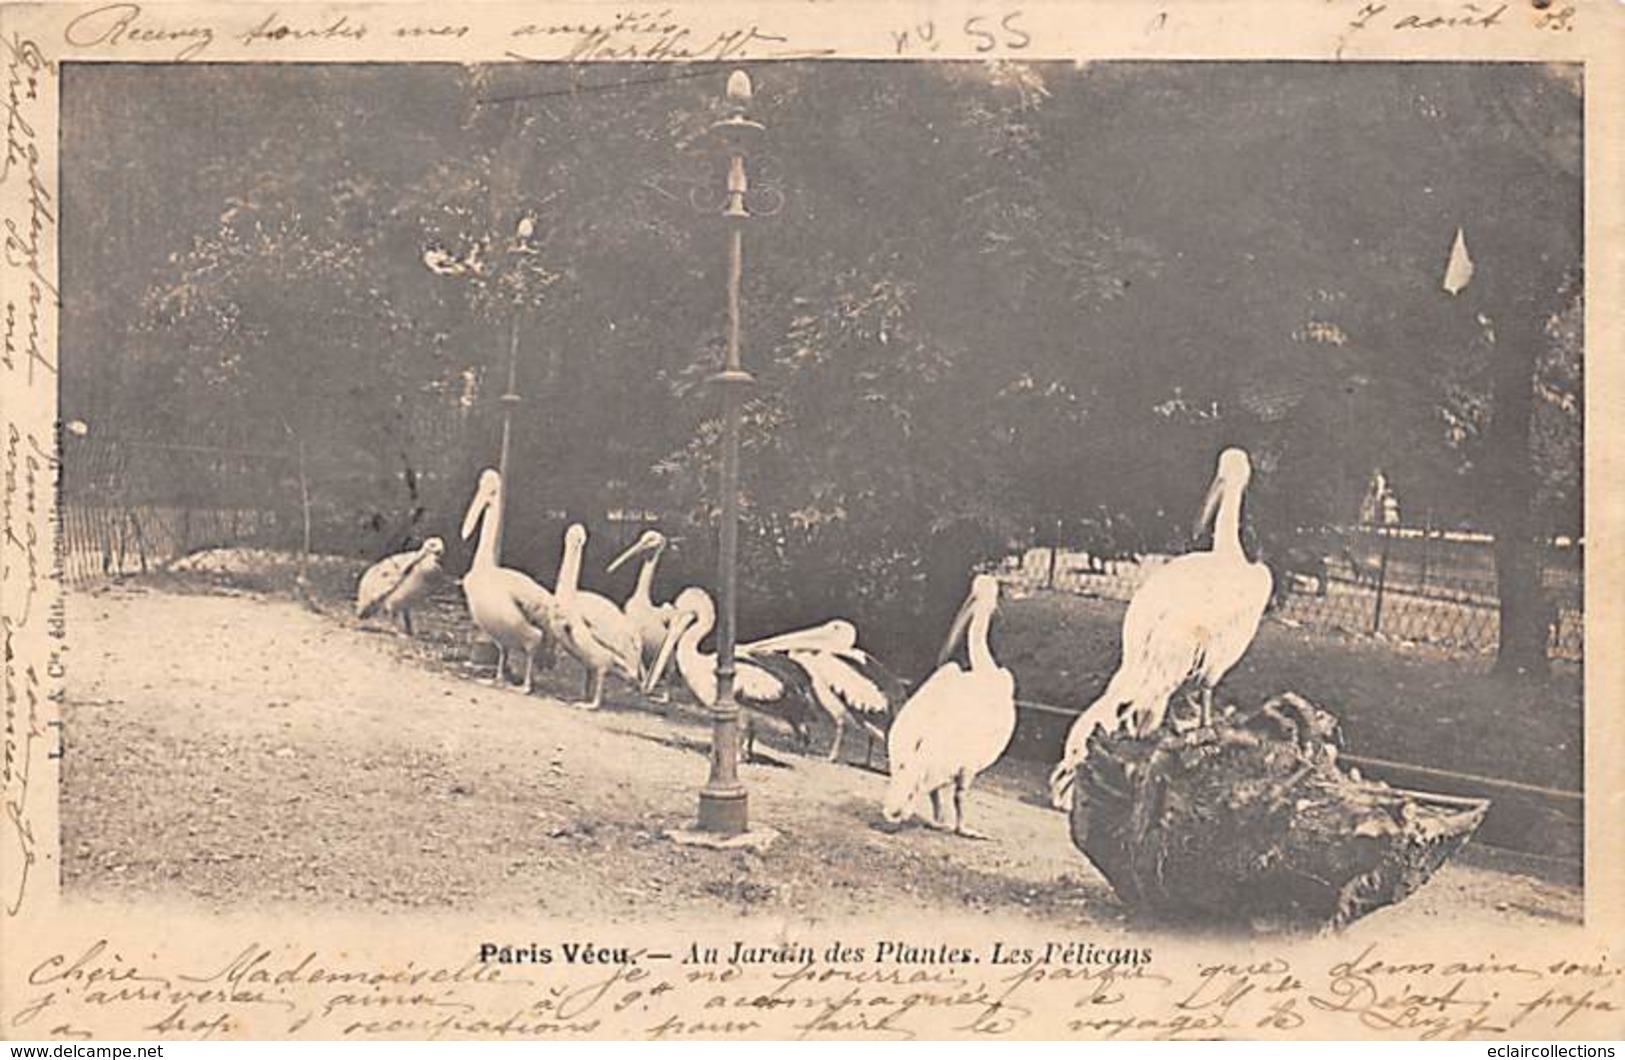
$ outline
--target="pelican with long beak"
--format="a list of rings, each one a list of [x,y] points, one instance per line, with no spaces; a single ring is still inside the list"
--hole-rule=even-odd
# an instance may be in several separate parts
[[[882,810],[887,821],[898,822],[911,815],[920,817],[926,824],[972,838],[985,838],[964,824],[963,797],[977,776],[1001,757],[1013,736],[1016,720],[1014,679],[1010,671],[999,666],[989,647],[989,628],[998,605],[999,585],[991,575],[981,574],[973,579],[970,593],[955,619],[939,657],[939,666],[902,707],[887,737],[891,777]],[[960,638],[967,643],[968,667],[949,660]]]
[[[844,619],[833,619],[818,625],[775,635],[739,645],[738,651],[749,653],[804,651],[839,652],[856,650],[857,646],[857,629],[853,623]]]
[[[884,742],[897,711],[907,698],[906,686],[900,679],[868,652],[856,646],[854,635],[851,646],[814,649],[790,647],[782,653],[805,671],[815,700],[832,722],[833,732],[827,758],[833,763],[840,760],[844,735],[849,725],[855,723],[866,739],[865,767],[871,765],[875,742]]]
[[[814,708],[805,673],[798,666],[778,653],[756,654],[736,651],[734,689],[736,702],[747,709],[744,728],[746,760],[754,758],[754,727],[751,711],[776,717],[791,727],[803,749],[810,743],[809,722]],[[706,707],[715,707],[718,699],[717,659],[714,653],[702,653],[700,645],[716,624],[715,604],[703,589],[691,587],[684,589],[675,600],[675,612],[663,646],[643,685],[646,693],[654,687],[674,658],[680,675],[696,700]]]
[[[622,606],[623,613],[636,629],[640,642],[640,679],[646,676],[660,652],[676,608],[672,603],[656,604],[653,599],[652,590],[656,569],[669,541],[659,530],[649,529],[607,566],[606,573],[612,573],[634,558],[643,557],[634,588]]]
[[[634,684],[640,683],[643,673],[639,632],[627,615],[607,597],[580,589],[578,584],[588,534],[581,524],[573,524],[567,529],[555,591],[557,606],[553,629],[558,640],[586,669],[589,683],[588,696],[580,705],[587,709],[596,709],[601,705],[605,676],[613,668]]]
[[[503,482],[496,469],[484,470],[461,528],[464,541],[479,532],[475,555],[461,583],[472,621],[498,645],[497,683],[506,682],[510,660],[517,654],[525,659],[524,688],[531,693],[537,654],[546,642],[550,626],[556,622],[557,610],[554,595],[521,571],[499,566],[496,554],[496,538],[500,529]]]
[[[1089,735],[1098,727],[1114,732],[1128,722],[1142,738],[1162,725],[1170,698],[1189,681],[1199,690],[1200,725],[1211,725],[1213,689],[1243,656],[1254,639],[1273,590],[1273,576],[1266,565],[1248,560],[1240,534],[1243,497],[1251,476],[1251,463],[1245,450],[1230,447],[1219,455],[1215,476],[1201,507],[1196,536],[1211,523],[1214,529],[1211,547],[1178,557],[1155,571],[1133,596],[1123,622],[1121,664],[1100,697],[1078,717],[1068,735],[1064,752],[1050,779],[1052,804],[1061,809],[1069,809],[1076,766],[1087,756]]]
[[[778,653],[795,663],[806,673],[814,699],[829,717],[834,730],[828,755],[830,762],[839,762],[844,733],[854,721],[866,738],[865,766],[871,764],[874,744],[886,740],[886,732],[906,697],[905,684],[868,652],[858,646],[858,630],[852,622],[844,619],[832,619],[819,625],[772,636],[740,645],[737,652],[755,657]]]

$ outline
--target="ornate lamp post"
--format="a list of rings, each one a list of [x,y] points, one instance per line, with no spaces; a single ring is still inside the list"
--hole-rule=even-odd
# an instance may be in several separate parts
[[[500,562],[502,551],[502,532],[506,525],[506,505],[511,486],[510,469],[511,437],[513,415],[523,400],[516,391],[520,330],[522,311],[517,301],[511,308],[507,383],[505,391],[499,398],[502,413],[501,436],[498,469],[504,487],[499,494],[499,506],[494,551]],[[528,216],[523,216],[517,224],[513,242],[509,245],[507,253],[511,265],[516,255],[533,253],[528,241],[534,233],[534,221]]]
[[[506,390],[498,397],[502,415],[498,470],[505,486],[512,482],[509,477],[513,415],[523,400],[516,390],[520,332],[524,311],[535,306],[542,290],[557,278],[540,264],[532,238],[535,233],[535,219],[527,214],[518,219],[512,239],[493,265],[482,260],[481,250],[490,240],[481,240],[465,255],[458,257],[436,247],[424,252],[424,264],[437,275],[463,277],[486,285],[488,298],[495,304],[506,304],[510,324]],[[501,556],[501,527],[505,523],[507,490],[500,497],[495,547],[497,557]]]
[[[758,844],[771,837],[771,832],[749,832],[748,795],[738,776],[741,753],[740,711],[734,691],[737,602],[737,554],[741,410],[745,391],[753,381],[741,362],[741,285],[743,270],[743,229],[751,214],[747,208],[746,156],[751,145],[758,140],[765,127],[747,115],[753,85],[745,71],[734,71],[727,81],[728,115],[712,126],[728,157],[726,193],[722,214],[728,225],[727,332],[724,368],[711,379],[721,393],[724,430],[720,475],[721,511],[718,565],[720,604],[717,649],[717,700],[712,713],[713,732],[709,778],[700,793],[695,831],[674,833],[677,840],[712,845]]]

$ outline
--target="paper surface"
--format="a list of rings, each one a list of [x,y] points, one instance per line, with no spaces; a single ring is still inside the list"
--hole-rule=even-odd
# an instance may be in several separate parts
[[[1270,3],[870,4],[866,3],[666,4],[645,12],[608,4],[5,5],[0,16],[7,71],[4,288],[6,811],[0,826],[0,1036],[8,1038],[830,1038],[1611,1038],[1625,1034],[1625,976],[1618,945],[1625,919],[1625,808],[1619,639],[1621,320],[1625,7],[1615,2],[1464,4],[1412,0]],[[936,895],[899,907],[806,918],[780,908],[721,917],[664,905],[657,891],[612,912],[600,896],[523,907],[454,899],[425,910],[328,894],[234,906],[228,897],[64,886],[64,760],[63,704],[93,652],[186,651],[192,633],[106,634],[96,603],[66,603],[56,518],[59,365],[85,355],[62,330],[76,293],[62,286],[60,187],[61,79],[78,64],[620,63],[742,64],[768,83],[778,62],[1293,60],[1316,63],[1510,62],[1580,64],[1584,75],[1586,527],[1585,794],[1584,921],[1539,912],[1543,886],[1515,870],[1496,877],[1515,892],[1501,901],[1451,894],[1442,877],[1402,904],[1327,937],[1207,934],[1121,919],[1073,931],[1060,915],[1027,915],[1009,887],[953,912]],[[1080,907],[1109,894],[1080,854],[1067,863],[1033,852],[1065,835],[1065,817],[1032,812],[1031,837],[1007,836],[1011,879],[1036,888],[1077,884]],[[808,840],[794,791],[774,777],[752,813],[784,834],[759,857],[768,862]],[[916,831],[874,840],[917,844],[925,860],[959,858],[957,840]],[[611,769],[616,737],[592,718],[569,730]],[[507,745],[523,716],[504,707],[480,739]],[[133,188],[165,144],[153,142],[121,163]],[[693,806],[688,792],[648,833],[682,824]],[[1005,847],[966,854],[996,878]],[[879,783],[866,776],[852,797],[878,803]],[[428,745],[455,738],[403,719]],[[342,715],[349,689],[335,692],[335,726],[362,724]],[[727,65],[680,67],[721,81]],[[689,754],[692,786],[704,781],[702,758]],[[124,188],[107,185],[110,224]],[[592,858],[588,834],[565,857]],[[1461,225],[1482,267],[1471,218]],[[546,841],[515,832],[516,847]]]

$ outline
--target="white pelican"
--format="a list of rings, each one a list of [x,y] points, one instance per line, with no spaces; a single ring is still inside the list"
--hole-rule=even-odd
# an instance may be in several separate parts
[[[766,713],[789,724],[804,749],[810,742],[808,724],[812,710],[811,695],[802,669],[776,653],[755,654],[735,651],[735,701],[747,709],[745,728],[746,759],[753,758],[754,727],[749,711]],[[702,588],[688,587],[675,600],[676,611],[656,663],[644,680],[644,692],[651,690],[675,657],[680,675],[697,701],[708,708],[716,705],[718,694],[715,654],[701,653],[700,644],[715,626],[716,614],[712,599]]]
[[[843,737],[848,724],[855,721],[867,738],[865,764],[870,764],[874,741],[884,741],[895,714],[906,698],[906,688],[901,681],[866,651],[855,646],[855,629],[852,646],[821,649],[791,648],[783,653],[806,672],[815,701],[830,717],[835,728],[828,756],[830,762],[839,761]],[[762,654],[759,650],[752,657]]]
[[[1075,767],[1087,754],[1088,737],[1098,726],[1113,731],[1132,718],[1139,736],[1148,735],[1162,723],[1170,697],[1192,679],[1200,689],[1200,724],[1211,724],[1213,688],[1243,656],[1253,640],[1273,590],[1273,576],[1266,565],[1248,560],[1240,538],[1242,499],[1252,471],[1247,453],[1239,448],[1228,448],[1219,455],[1217,470],[1199,516],[1197,532],[1214,519],[1212,547],[1176,558],[1154,572],[1133,596],[1123,622],[1121,664],[1101,696],[1080,715],[1069,732],[1063,757],[1051,775],[1051,798],[1056,808],[1067,809]]]
[[[995,661],[987,641],[990,624],[998,603],[999,585],[991,575],[981,574],[973,579],[970,593],[955,619],[941,653],[938,667],[901,708],[888,736],[888,750],[891,778],[882,809],[887,820],[897,822],[913,813],[930,825],[976,839],[982,836],[964,826],[963,797],[977,775],[1000,758],[1013,736],[1016,718],[1013,675]],[[968,669],[948,659],[962,634],[966,640],[969,660]],[[944,817],[943,794],[951,791],[952,825]],[[930,797],[930,817],[924,813],[923,799]]]
[[[398,553],[381,560],[366,571],[359,582],[356,603],[356,616],[363,621],[381,612],[387,617],[398,620],[407,635],[413,634],[409,610],[430,592],[441,573],[440,559],[444,553],[444,541],[439,537],[429,537],[418,550]]]
[[[629,560],[641,555],[645,557],[636,582],[622,609],[627,618],[636,628],[641,642],[640,677],[648,673],[663,646],[675,607],[671,602],[656,605],[652,596],[652,586],[656,569],[668,542],[664,534],[649,528],[605,569],[611,574]]]
[[[499,650],[497,682],[506,682],[510,657],[517,651],[526,659],[524,682],[526,692],[532,691],[536,655],[547,638],[547,631],[556,618],[556,604],[552,594],[522,572],[498,566],[495,550],[501,510],[502,480],[497,470],[484,470],[462,526],[462,536],[465,541],[479,528],[479,538],[471,565],[462,582],[466,602],[475,625],[494,640]]]
[[[775,635],[737,646],[739,651],[747,653],[786,652],[792,650],[837,651],[848,651],[857,648],[857,628],[850,622],[843,619],[834,619],[816,626]]]
[[[612,667],[636,685],[642,677],[641,646],[638,630],[624,612],[606,597],[579,589],[580,570],[588,534],[581,524],[573,524],[566,530],[563,554],[555,587],[556,613],[554,629],[556,638],[587,670],[590,687],[587,698],[581,705],[588,709],[597,709],[601,704],[605,676]]]
[[[845,729],[850,722],[856,721],[868,740],[865,762],[871,761],[874,741],[886,739],[886,731],[907,693],[902,682],[867,652],[857,646],[857,628],[846,619],[833,619],[816,626],[777,635],[740,645],[736,651],[756,657],[781,653],[805,670],[815,700],[833,722],[834,734],[828,757],[831,762],[838,761]]]

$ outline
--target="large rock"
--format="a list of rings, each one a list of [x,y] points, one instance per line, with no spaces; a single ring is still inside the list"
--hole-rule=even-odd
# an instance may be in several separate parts
[[[1337,720],[1331,713],[1289,693],[1250,711],[1229,712],[1210,727],[1177,734],[1164,729],[1144,739],[1094,733],[1087,758],[1078,770],[1070,819],[1073,842],[1105,876],[1125,904],[1163,916],[1306,926],[1339,926],[1412,893],[1473,834],[1488,808],[1488,802],[1403,791],[1347,773],[1337,763]]]

